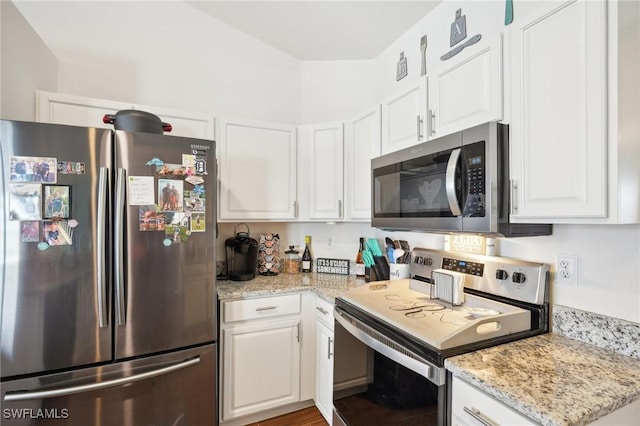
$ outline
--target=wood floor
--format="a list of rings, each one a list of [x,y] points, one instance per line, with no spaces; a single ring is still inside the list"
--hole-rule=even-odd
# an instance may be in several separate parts
[[[324,419],[318,409],[314,406],[277,417],[261,421],[256,423],[252,423],[246,426],[328,426],[328,423]]]

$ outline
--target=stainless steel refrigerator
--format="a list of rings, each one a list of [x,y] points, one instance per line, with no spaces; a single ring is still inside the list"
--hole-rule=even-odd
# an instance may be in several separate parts
[[[2,190],[1,195],[2,239],[0,243],[1,271],[1,424],[6,425],[217,425],[215,251],[216,195],[215,145],[214,141],[150,134],[14,121],[0,121]]]

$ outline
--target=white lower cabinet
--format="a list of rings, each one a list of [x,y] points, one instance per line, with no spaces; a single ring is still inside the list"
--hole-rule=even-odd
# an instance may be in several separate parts
[[[301,343],[302,337],[301,296],[297,294],[222,302],[221,341],[222,358],[221,363],[221,421],[225,421],[300,401],[301,385]]]
[[[333,390],[333,364],[334,360],[333,348],[334,340],[333,305],[322,299],[318,298],[316,306],[316,370],[315,395],[314,399],[317,407],[330,426],[332,424]]]
[[[480,390],[461,379],[454,377],[452,384],[452,410],[451,408],[452,417],[451,426],[491,425],[528,426],[534,426],[536,423],[503,404]]]

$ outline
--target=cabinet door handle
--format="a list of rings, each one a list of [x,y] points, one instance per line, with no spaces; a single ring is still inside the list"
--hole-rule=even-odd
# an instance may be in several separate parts
[[[422,131],[422,121],[423,121],[420,115],[418,115],[416,116],[417,126],[417,132],[416,130],[417,137],[417,141],[420,141],[422,138],[421,129]]]
[[[297,341],[299,344],[300,340],[300,323],[299,323],[296,325],[297,329]]]
[[[436,115],[434,111],[430,109],[428,111],[428,119],[430,128],[428,130],[431,137],[435,134],[435,119]]]
[[[342,200],[338,200],[338,204],[339,212],[338,217],[341,218],[342,218],[343,214],[343,204]]]
[[[332,348],[333,340],[331,337],[327,337],[328,341],[328,346],[327,359],[331,359],[331,358],[333,355]]]
[[[499,426],[499,425],[483,414],[478,410],[474,408],[470,408],[465,406],[463,409],[465,413],[469,414],[470,416],[480,423],[485,426]]]
[[[293,204],[294,212],[294,218],[298,218],[298,202],[296,201],[295,200]]]
[[[264,307],[259,307],[255,309],[257,313],[258,312],[270,310],[274,310],[277,309],[277,306],[268,306]]]
[[[315,308],[323,314],[326,315],[328,314],[328,311],[323,308],[318,306],[318,307]]]
[[[516,214],[518,209],[517,199],[518,195],[518,182],[515,180],[511,180],[511,198],[510,202],[511,208],[511,214]]]

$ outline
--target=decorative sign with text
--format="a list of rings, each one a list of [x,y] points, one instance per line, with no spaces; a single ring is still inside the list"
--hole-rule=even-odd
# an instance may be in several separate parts
[[[349,275],[350,271],[350,261],[345,259],[338,259],[318,258],[316,264],[316,269],[318,273],[324,273],[344,275]]]

